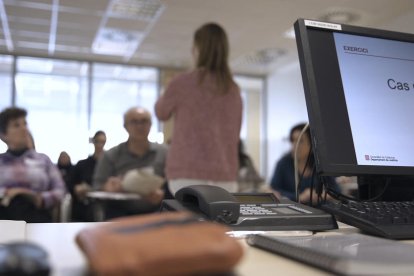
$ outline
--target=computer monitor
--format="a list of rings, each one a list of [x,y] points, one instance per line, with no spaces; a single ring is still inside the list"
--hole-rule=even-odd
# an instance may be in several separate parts
[[[339,24],[300,19],[294,25],[303,81],[317,172],[321,175],[392,175],[397,176],[414,174],[414,35],[410,34]]]

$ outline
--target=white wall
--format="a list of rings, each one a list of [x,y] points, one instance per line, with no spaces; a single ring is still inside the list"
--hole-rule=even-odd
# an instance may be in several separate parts
[[[265,172],[267,181],[269,182],[273,173],[276,162],[283,154],[289,150],[290,146],[288,139],[290,128],[294,125],[300,122],[307,122],[308,120],[305,99],[303,91],[302,79],[300,71],[299,61],[296,59],[281,66],[268,76],[267,81],[267,115],[267,156]]]

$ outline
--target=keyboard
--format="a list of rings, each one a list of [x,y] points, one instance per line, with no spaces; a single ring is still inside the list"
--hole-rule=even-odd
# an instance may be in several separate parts
[[[360,202],[350,201],[346,203],[342,202],[333,203],[329,202],[321,206],[322,209],[335,216],[337,220],[347,224],[358,228],[362,231],[370,234],[391,239],[414,239],[414,202],[409,201],[405,202]]]

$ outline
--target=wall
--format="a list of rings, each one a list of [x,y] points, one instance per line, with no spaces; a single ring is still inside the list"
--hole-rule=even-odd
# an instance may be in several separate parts
[[[274,72],[267,77],[267,104],[266,108],[267,121],[266,125],[267,129],[267,137],[266,144],[267,154],[265,172],[266,179],[269,182],[273,173],[276,162],[283,154],[289,150],[290,146],[288,140],[288,135],[291,127],[300,122],[307,122],[308,120],[305,99],[304,97],[302,81],[298,58],[278,67]]]
[[[262,89],[263,89],[261,84],[259,87],[253,87],[245,89],[247,96],[246,101],[248,105],[243,107],[248,110],[244,113],[248,115],[246,119],[245,117],[247,132],[247,136],[244,142],[245,149],[246,153],[248,153],[252,160],[257,171],[262,166],[261,157],[261,144],[260,144],[263,139],[261,134],[262,124],[261,125],[262,117],[262,108],[261,103]]]

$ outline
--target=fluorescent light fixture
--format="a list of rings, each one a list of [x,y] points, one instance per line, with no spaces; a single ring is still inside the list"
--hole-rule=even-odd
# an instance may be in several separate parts
[[[56,36],[58,20],[59,6],[59,0],[53,0],[52,11],[51,16],[50,27],[49,40],[48,51],[49,55],[53,55],[55,51],[56,41]]]
[[[277,61],[280,57],[284,56],[286,52],[284,49],[274,48],[265,48],[243,56],[237,59],[236,65],[237,64],[256,65],[263,66],[271,64]]]
[[[7,14],[5,10],[4,2],[2,1],[0,1],[0,14],[2,26],[7,48],[8,51],[11,52],[14,50],[13,41],[12,41],[10,29],[8,23],[8,19]]]
[[[92,50],[94,54],[111,55],[124,56],[129,53],[135,50],[140,43],[143,37],[143,34],[139,32],[129,32],[124,30],[109,28],[101,28],[92,46]]]
[[[165,8],[165,5],[158,0],[112,0],[108,5],[107,10],[102,19],[100,25],[99,30],[96,35],[92,47],[92,52],[96,54],[122,56],[124,62],[128,62],[133,56],[135,54],[141,43],[157,21]],[[132,25],[138,20],[144,21],[146,25],[141,32],[135,31],[130,31],[106,27],[110,18],[114,18],[115,17],[130,20]]]
[[[163,4],[158,0],[113,0],[109,7],[108,15],[112,17],[120,17],[124,18],[127,17],[135,19],[138,19],[146,21],[150,21],[156,18],[163,8]]]
[[[322,21],[340,23],[345,24],[349,24],[358,21],[361,17],[358,11],[350,9],[342,8],[330,8],[328,11],[324,12],[324,14],[318,18],[318,19]]]

